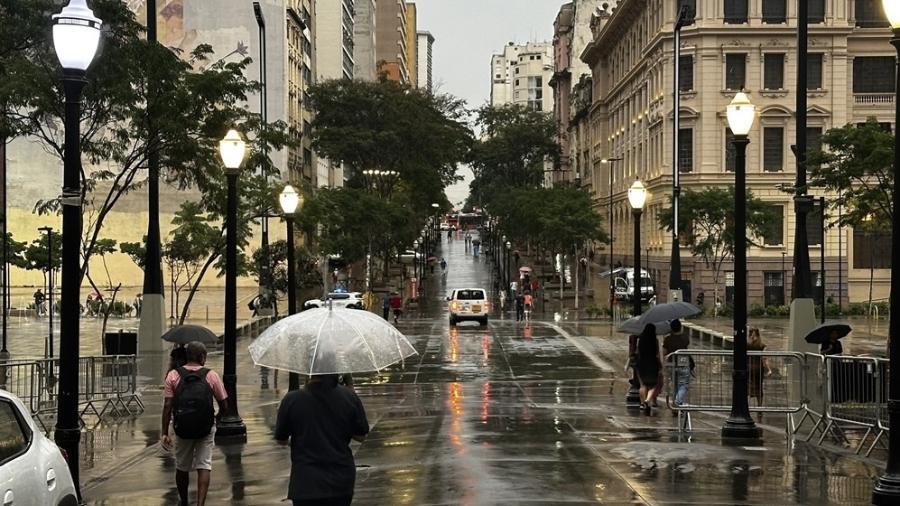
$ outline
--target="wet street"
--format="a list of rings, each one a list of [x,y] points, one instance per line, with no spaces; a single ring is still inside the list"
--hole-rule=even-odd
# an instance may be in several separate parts
[[[364,444],[353,443],[358,470],[354,504],[378,505],[643,504],[835,504],[867,504],[880,464],[798,442],[788,442],[778,422],[765,432],[762,447],[724,446],[719,436],[722,417],[696,416],[692,441],[680,441],[671,412],[663,408],[647,416],[624,409],[624,337],[612,334],[609,322],[561,322],[550,313],[538,315],[529,327],[505,316],[494,317],[487,328],[469,322],[450,329],[443,297],[451,288],[491,287],[490,260],[472,258],[461,239],[442,246],[450,268],[445,279],[438,273],[426,280],[427,306],[398,325],[420,353],[401,367],[357,378],[357,390],[367,410],[372,431]],[[175,505],[174,460],[158,448],[160,391],[158,385],[145,388],[146,414],[136,420],[98,428],[84,437],[84,496],[89,505]],[[246,352],[247,341],[240,342],[238,362],[241,413],[248,427],[248,444],[216,447],[209,504],[280,504],[285,496],[290,465],[288,450],[271,440],[278,400],[285,392],[287,377],[254,368]],[[209,365],[221,371],[221,356],[215,355]]]

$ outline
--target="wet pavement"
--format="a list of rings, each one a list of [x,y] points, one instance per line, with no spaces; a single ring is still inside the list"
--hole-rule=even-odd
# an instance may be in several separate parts
[[[353,443],[358,469],[355,504],[466,505],[549,504],[867,504],[879,464],[797,442],[787,442],[777,422],[764,435],[763,446],[725,446],[719,436],[722,417],[696,416],[691,442],[678,439],[672,415],[663,408],[649,417],[624,409],[624,338],[612,334],[609,323],[556,321],[548,314],[527,326],[504,317],[494,318],[486,329],[469,322],[451,330],[442,299],[449,288],[491,286],[489,263],[466,254],[462,239],[442,247],[449,264],[449,275],[430,277],[426,286],[430,303],[399,325],[420,353],[413,360],[384,372],[357,377],[357,390],[368,412],[372,432],[364,444]],[[284,373],[262,372],[248,360],[245,340],[239,343],[238,371],[241,412],[249,432],[246,445],[216,446],[209,504],[280,504],[285,495],[290,466],[288,450],[272,441],[276,409],[287,383]],[[138,419],[101,427],[85,435],[83,491],[88,505],[175,505],[173,458],[158,448],[160,389],[151,385],[145,388],[146,414]],[[221,356],[213,355],[209,365],[220,370]]]

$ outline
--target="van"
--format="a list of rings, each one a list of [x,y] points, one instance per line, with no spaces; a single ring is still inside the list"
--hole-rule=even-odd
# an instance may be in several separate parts
[[[633,302],[635,293],[634,272],[634,268],[620,268],[613,272],[614,276],[615,296],[617,300],[628,301]],[[640,296],[642,302],[647,302],[655,296],[655,291],[654,282],[646,269],[641,269],[641,277]]]

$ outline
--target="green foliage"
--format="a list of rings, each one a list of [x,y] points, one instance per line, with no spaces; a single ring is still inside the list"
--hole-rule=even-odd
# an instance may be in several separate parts
[[[146,234],[143,238],[142,242],[123,242],[119,244],[120,251],[128,256],[140,269],[144,269],[146,257]]]
[[[679,224],[683,228],[679,231],[680,237],[689,237],[690,243],[689,249],[694,256],[702,259],[713,271],[715,288],[717,293],[723,264],[733,258],[735,247],[734,212],[736,202],[734,187],[730,186],[726,188],[711,187],[698,191],[688,189],[682,193],[679,204],[680,214]],[[751,191],[747,190],[746,208],[748,244],[755,244],[752,238],[762,236],[775,221],[775,215],[768,205],[754,196]],[[659,224],[667,230],[672,231],[674,227],[674,217],[670,199],[670,206],[662,211],[658,218]]]
[[[61,269],[62,259],[62,241],[59,234],[54,234],[52,253],[52,265],[50,261],[49,237],[43,232],[38,239],[32,241],[21,253],[22,260],[19,266],[29,270],[44,271],[48,271],[51,266],[53,270],[57,270]]]
[[[319,271],[317,258],[306,247],[299,247],[295,245],[295,289],[323,286]],[[286,294],[288,289],[287,262],[287,241],[279,240],[269,244],[269,258],[272,263],[272,281],[274,289],[279,292]],[[252,272],[259,276],[259,269],[264,260],[263,252],[260,248],[253,252]]]
[[[475,204],[491,210],[510,188],[535,188],[543,185],[544,165],[547,161],[558,165],[560,149],[556,139],[556,127],[550,114],[532,110],[518,105],[506,105],[498,107],[484,106],[476,112],[476,123],[483,135],[472,147],[468,158],[475,176],[470,188],[469,205]]]
[[[826,131],[822,138],[823,145],[827,147],[827,151],[815,151],[810,153],[808,160],[810,167],[810,185],[823,187],[838,195],[829,199],[829,207],[843,206],[841,225],[859,226],[874,217],[874,228],[888,228],[893,215],[892,196],[894,181],[893,159],[894,135],[882,129],[874,118],[870,118],[862,128],[851,124]],[[836,219],[831,225],[838,224]]]
[[[592,305],[585,310],[588,317],[591,318],[605,318],[609,317],[609,308],[605,306]]]
[[[27,263],[24,256],[27,248],[26,243],[15,240],[10,232],[6,232],[7,250],[7,261],[13,266],[21,268],[27,268]]]

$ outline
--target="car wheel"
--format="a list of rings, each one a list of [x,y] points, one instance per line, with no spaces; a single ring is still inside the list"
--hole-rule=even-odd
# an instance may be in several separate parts
[[[483,317],[479,322],[481,326],[487,326],[488,324],[488,317]]]
[[[451,315],[449,318],[449,322],[450,326],[456,326],[457,322],[457,318]]]
[[[78,506],[78,502],[76,497],[71,495],[68,495],[62,499],[59,503],[58,506]]]

